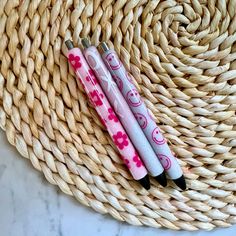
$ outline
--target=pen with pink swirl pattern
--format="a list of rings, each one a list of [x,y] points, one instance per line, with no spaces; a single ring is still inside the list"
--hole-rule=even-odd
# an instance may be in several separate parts
[[[114,50],[109,49],[107,45],[103,41],[100,45],[103,52],[102,57],[119,88],[134,114],[142,129],[149,141],[157,155],[165,170],[168,174],[171,179],[182,189],[186,189],[186,185],[184,176],[180,166],[171,151],[165,139],[156,123],[151,117],[145,104],[142,100],[141,97],[131,79],[128,73]]]
[[[121,155],[121,157],[131,173],[134,179],[139,181],[142,186],[146,189],[150,189],[150,184],[148,174],[147,176],[147,171],[139,157],[134,147],[125,131],[104,93],[92,71],[86,61],[80,49],[78,48],[74,48],[72,41],[68,40],[65,42],[68,49],[68,53],[67,56],[70,64],[74,70],[84,89],[102,121],[118,150]]]
[[[114,109],[120,120],[123,126],[130,138],[135,148],[136,148],[148,171],[162,186],[166,186],[167,182],[164,170],[154,151],[151,146],[139,125],[134,116],[127,103],[119,90],[110,73],[104,63],[96,47],[90,45],[89,41],[86,39],[82,39],[82,43],[84,47],[84,54],[87,61],[90,66],[94,72],[103,90]]]

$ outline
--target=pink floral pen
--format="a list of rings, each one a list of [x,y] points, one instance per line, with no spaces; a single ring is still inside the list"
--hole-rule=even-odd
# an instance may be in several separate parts
[[[146,189],[150,189],[150,183],[147,171],[139,157],[134,147],[125,131],[118,118],[115,114],[101,87],[97,82],[96,78],[87,63],[80,49],[78,48],[74,48],[72,41],[68,40],[65,43],[69,51],[67,56],[69,61],[82,85],[89,98],[91,102],[95,108],[103,123],[121,155],[121,157],[128,168],[134,179],[139,181],[142,186]]]

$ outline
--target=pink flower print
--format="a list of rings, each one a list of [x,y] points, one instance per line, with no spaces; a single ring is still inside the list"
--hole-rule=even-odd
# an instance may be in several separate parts
[[[86,81],[90,82],[94,85],[98,84],[97,83],[97,80],[93,73],[94,72],[90,69],[89,68],[88,75],[86,77]]]
[[[68,58],[71,64],[75,70],[76,70],[82,66],[81,62],[80,61],[80,57],[78,56],[72,55],[74,54],[69,54],[69,57]]]
[[[125,164],[128,168],[129,170],[131,168],[130,161],[122,156],[120,157],[124,162]]]
[[[127,139],[128,139],[128,138],[126,134],[121,132],[122,131],[118,131],[115,135],[112,136],[115,144],[116,144],[119,149],[123,150],[123,149],[126,145],[127,147],[129,143]]]
[[[134,161],[137,167],[139,167],[143,166],[143,164],[139,157],[137,153],[136,153],[134,157],[133,156],[133,161]]]
[[[93,90],[93,91],[89,93],[90,97],[91,100],[95,107],[96,106],[101,106],[103,105],[102,98],[104,97],[103,94],[98,94],[100,93],[96,90]]]
[[[109,108],[108,111],[110,113],[108,117],[109,120],[114,120],[114,122],[118,122],[118,119],[112,108]]]

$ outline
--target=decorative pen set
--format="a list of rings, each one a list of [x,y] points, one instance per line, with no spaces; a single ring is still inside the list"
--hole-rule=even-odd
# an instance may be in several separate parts
[[[82,44],[84,48],[83,54],[79,48],[74,48],[72,41],[68,40],[65,42],[68,49],[68,59],[90,100],[96,110],[119,152],[124,162],[135,180],[138,180],[145,189],[150,189],[150,184],[148,172],[164,187],[167,185],[165,171],[169,176],[181,189],[186,190],[186,185],[183,173],[176,159],[173,155],[166,141],[157,125],[150,115],[146,106],[123,65],[119,59],[115,51],[111,50],[104,42],[100,44],[101,55],[95,46],[91,46],[87,39],[82,39]]]

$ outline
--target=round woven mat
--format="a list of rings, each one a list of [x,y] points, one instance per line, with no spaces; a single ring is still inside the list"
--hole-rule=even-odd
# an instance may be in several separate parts
[[[37,170],[41,171],[50,183],[58,186],[65,193],[74,197],[81,203],[101,213],[107,213],[117,219],[131,224],[190,230],[205,229],[209,230],[215,227],[225,227],[236,223],[236,113],[236,15],[235,0],[223,1],[205,0],[167,1],[107,0],[103,1],[77,0],[41,0],[0,0],[0,125],[5,130],[8,141],[17,148],[21,155],[28,159]],[[114,46],[123,61],[134,77],[146,103],[152,112],[177,156],[186,176],[188,191],[181,192],[171,181],[167,188],[162,188],[151,178],[152,186],[150,191],[144,190],[133,180],[120,159],[107,133],[103,128],[94,109],[90,105],[67,62],[64,40],[71,37],[76,44],[83,37],[89,37],[95,46],[101,41],[107,41]]]

